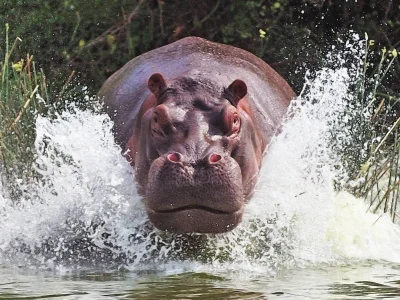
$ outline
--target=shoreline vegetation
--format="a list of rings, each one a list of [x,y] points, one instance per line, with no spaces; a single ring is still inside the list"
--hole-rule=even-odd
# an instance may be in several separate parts
[[[226,1],[204,1],[200,4],[141,0],[130,3],[114,0],[105,5],[101,1],[91,0],[79,6],[77,0],[65,0],[56,5],[49,1],[31,0],[31,11],[19,0],[8,0],[0,6],[0,24],[6,24],[0,31],[0,171],[13,199],[17,199],[20,194],[17,179],[28,180],[36,176],[31,166],[34,160],[35,121],[38,116],[52,116],[66,108],[66,99],[83,99],[83,93],[74,87],[77,82],[88,87],[88,93],[94,94],[104,80],[131,58],[149,50],[188,35],[195,35],[240,47],[256,54],[268,62],[285,77],[298,93],[302,86],[306,69],[318,68],[327,52],[337,38],[345,36],[351,30],[358,32],[368,32],[365,42],[365,60],[354,90],[354,101],[361,103],[363,110],[372,117],[354,125],[357,133],[356,147],[350,145],[340,155],[347,165],[352,183],[345,187],[356,196],[367,199],[373,212],[387,212],[395,222],[400,218],[396,213],[399,197],[400,171],[400,63],[397,51],[400,46],[400,6],[391,1],[361,1],[357,4],[347,3],[339,6],[329,1],[278,1],[240,1],[233,3]],[[361,147],[366,150],[364,155],[359,154]]]
[[[38,114],[43,114],[49,107],[49,98],[47,88],[46,78],[42,70],[38,70],[32,56],[28,54],[17,62],[13,62],[13,53],[18,44],[23,41],[18,37],[11,43],[9,39],[9,25],[6,23],[5,44],[5,52],[4,56],[0,61],[1,82],[0,83],[0,162],[1,168],[4,178],[11,179],[6,183],[11,183],[9,190],[15,198],[18,193],[18,188],[13,183],[13,179],[18,178],[24,178],[33,176],[29,167],[33,162],[34,157],[35,123]]]
[[[388,213],[394,223],[400,217],[397,213],[397,206],[399,201],[400,169],[400,116],[399,112],[400,96],[389,92],[385,91],[383,84],[394,65],[399,62],[398,53],[395,47],[389,50],[384,47],[378,51],[374,47],[375,41],[367,39],[369,35],[365,34],[365,52],[360,76],[356,82],[354,94],[354,99],[360,106],[360,116],[352,128],[354,133],[359,135],[354,139],[355,145],[348,146],[354,151],[366,150],[364,156],[359,152],[358,159],[354,160],[350,170],[346,170],[351,176],[347,189],[356,196],[366,199],[369,204],[369,210],[375,213]],[[346,161],[347,153],[342,153],[342,159]],[[368,72],[368,68],[373,70]],[[366,114],[368,118],[362,115]]]
[[[4,55],[0,60],[0,172],[0,180],[3,180],[3,187],[8,187],[8,191],[14,199],[18,199],[20,192],[18,182],[31,179],[37,176],[32,167],[35,157],[35,149],[34,144],[36,136],[36,129],[35,124],[38,116],[54,116],[56,112],[64,109],[65,101],[67,95],[70,90],[70,77],[56,94],[50,88],[43,70],[38,68],[33,56],[29,54],[17,61],[15,59],[14,51],[23,40],[18,37],[12,42],[9,38],[9,24],[5,24],[5,48]]]

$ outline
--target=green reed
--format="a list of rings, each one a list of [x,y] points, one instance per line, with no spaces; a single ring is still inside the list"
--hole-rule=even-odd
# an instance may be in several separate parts
[[[22,41],[19,37],[11,44],[9,38],[9,27],[6,23],[5,43],[0,43],[0,53],[4,51],[3,58],[0,59],[0,75],[1,79],[0,86],[0,166],[2,179],[7,178],[19,178],[31,175],[31,167],[34,157],[35,125],[37,115],[47,113],[49,105],[49,98],[46,86],[46,78],[41,69],[37,70],[36,65],[32,56],[28,54],[23,58],[17,58],[13,56],[16,48]]]
[[[367,155],[361,163],[358,174],[353,178],[357,183],[353,191],[355,195],[365,198],[369,203],[369,208],[373,213],[382,212],[390,214],[391,219],[395,221],[399,216],[397,212],[397,205],[399,200],[400,168],[400,95],[396,95],[393,91],[380,91],[382,82],[390,73],[395,64],[399,63],[396,49],[389,51],[382,49],[379,63],[374,68],[369,63],[367,58],[374,43],[366,39],[366,52],[363,67],[363,71],[358,81],[356,92],[359,101],[363,102],[362,109],[371,116],[364,131],[363,141],[367,151]]]

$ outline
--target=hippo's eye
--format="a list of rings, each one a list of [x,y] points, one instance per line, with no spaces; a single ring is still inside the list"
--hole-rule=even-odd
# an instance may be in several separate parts
[[[151,127],[152,135],[157,138],[161,138],[164,137],[164,133],[160,125],[160,121],[163,119],[159,119],[158,115],[157,114],[153,114],[151,121]]]
[[[230,132],[231,134],[235,133],[239,130],[240,126],[240,118],[238,114],[236,113],[234,113],[232,117],[232,119],[231,132]]]
[[[227,136],[232,136],[237,134],[240,129],[241,124],[241,120],[239,115],[236,109],[235,109],[231,107],[229,109],[225,110],[224,115],[224,134]]]
[[[233,118],[233,123],[234,127],[235,125],[239,125],[240,120],[237,114],[235,114]]]
[[[153,137],[160,141],[160,140],[164,140],[168,138],[168,136],[170,136],[173,131],[173,127],[169,120],[168,115],[165,110],[162,109],[164,108],[158,108],[158,111],[154,112],[151,118],[151,124],[150,126]]]

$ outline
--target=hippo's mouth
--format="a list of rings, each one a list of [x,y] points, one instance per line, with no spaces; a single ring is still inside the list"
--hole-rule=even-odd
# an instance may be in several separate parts
[[[169,210],[158,210],[154,212],[159,213],[173,213],[185,211],[196,210],[202,210],[215,214],[230,214],[233,212],[228,212],[219,210],[204,206],[198,205],[189,205],[187,206],[181,207]]]
[[[199,205],[189,205],[168,210],[154,210],[147,208],[148,216],[150,220],[158,229],[178,233],[189,233],[193,232],[200,233],[223,233],[232,230],[242,221],[243,207],[236,211],[230,212]]]

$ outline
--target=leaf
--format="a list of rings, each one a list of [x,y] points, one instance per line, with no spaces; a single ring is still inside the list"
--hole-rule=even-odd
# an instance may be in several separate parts
[[[115,43],[115,39],[116,39],[114,35],[112,34],[108,34],[107,37],[107,44],[112,47]]]
[[[86,43],[85,44],[85,40],[81,39],[79,41],[79,48],[80,48],[84,47]]]
[[[12,68],[17,72],[21,72],[23,68],[24,62],[24,61],[22,58],[19,62],[12,64]]]
[[[365,163],[361,165],[361,170],[362,174],[366,174],[367,173],[370,166],[370,164],[368,160],[366,163],[365,161]]]
[[[281,7],[281,3],[280,2],[276,2],[273,4],[273,8],[275,9],[279,9]]]

